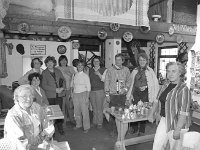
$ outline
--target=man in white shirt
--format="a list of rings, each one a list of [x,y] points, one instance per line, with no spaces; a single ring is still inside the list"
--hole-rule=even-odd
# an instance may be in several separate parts
[[[88,111],[89,103],[89,94],[91,90],[90,80],[87,74],[83,72],[84,64],[84,62],[83,61],[79,61],[77,65],[77,69],[78,71],[75,75],[72,83],[73,91],[73,95],[74,111],[76,123],[76,127],[73,129],[76,130],[82,127],[83,125],[84,133],[86,133],[88,132],[90,128],[90,126],[89,109]]]

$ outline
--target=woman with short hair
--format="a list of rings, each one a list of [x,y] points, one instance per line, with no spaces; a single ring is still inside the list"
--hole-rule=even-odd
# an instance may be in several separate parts
[[[133,101],[131,102],[135,105],[137,105],[139,101],[145,102],[149,102],[153,103],[156,98],[159,88],[159,86],[157,78],[153,69],[148,66],[148,57],[146,53],[139,53],[138,56],[137,61],[138,63],[138,67],[133,70],[130,76],[132,82],[131,83],[131,87],[129,90],[127,96],[129,100],[132,95],[133,97]],[[131,123],[131,127],[133,124],[133,127],[134,133],[138,133],[139,136],[144,134],[145,132],[146,121],[140,121],[142,122]]]
[[[37,149],[39,144],[41,144],[45,138],[50,137],[53,135],[54,131],[52,129],[52,131],[48,133],[44,130],[48,127],[47,122],[49,122],[47,117],[44,111],[39,104],[33,102],[34,98],[34,90],[31,85],[26,84],[18,87],[14,92],[14,101],[15,105],[9,110],[7,115],[5,119],[4,130],[4,137],[6,138],[13,139],[17,139],[25,141],[26,139],[28,142],[28,147],[30,150],[35,149]]]
[[[105,99],[104,84],[105,77],[106,73],[106,69],[107,68],[103,67],[101,59],[99,56],[95,56],[92,60],[91,63],[92,67],[93,68],[89,69],[89,75],[91,84],[90,101],[92,105],[93,113],[93,125],[97,126],[97,128],[102,128],[103,118],[103,103]]]
[[[65,93],[66,94],[63,98],[63,112],[65,116],[65,121],[69,121],[74,124],[74,112],[72,108],[70,108],[70,100],[71,90],[71,86],[72,78],[75,73],[74,68],[72,66],[68,66],[68,60],[66,56],[65,55],[61,55],[58,60],[59,66],[57,67],[62,73],[64,77],[66,82],[66,86]]]
[[[43,69],[40,67],[44,64],[43,63],[40,59],[41,58],[36,57],[32,59],[31,62],[31,67],[32,69],[27,72],[18,80],[18,84],[21,85],[25,84],[29,84],[28,78],[29,74],[36,72],[40,74],[42,74]]]
[[[42,75],[36,72],[31,74],[28,76],[28,78],[29,82],[31,86],[32,86],[35,91],[34,95],[35,99],[35,103],[36,101],[39,105],[40,103],[40,106],[44,107],[48,105],[49,105],[49,103],[47,99],[46,95],[44,91],[40,86],[41,81],[42,79]]]
[[[59,105],[62,110],[62,105],[63,101],[62,97],[65,96],[65,93],[63,92],[66,87],[66,83],[62,73],[58,68],[55,68],[55,67],[57,63],[56,58],[52,56],[48,56],[45,60],[45,64],[47,68],[42,72],[42,87],[44,90],[50,105]],[[60,120],[56,120],[56,125],[57,123],[59,133],[62,135],[64,134],[63,125],[62,127],[63,120],[59,119]]]
[[[90,128],[90,126],[89,109],[88,111],[89,103],[89,96],[91,89],[90,81],[89,76],[85,73],[83,71],[85,64],[84,62],[80,60],[77,64],[77,68],[78,72],[75,75],[72,82],[73,92],[74,113],[75,115],[76,127],[74,127],[74,130],[76,130],[82,127],[83,125],[84,133],[86,133],[88,132]]]
[[[183,134],[189,130],[190,123],[190,112],[191,98],[191,94],[190,89],[189,89],[184,81],[186,70],[184,66],[184,65],[179,62],[169,62],[166,67],[167,79],[166,83],[161,87],[157,97],[157,100],[154,102],[152,110],[148,118],[149,121],[152,122],[154,121],[154,115],[156,112],[156,121],[160,121],[158,126],[156,132],[154,139],[153,150],[165,150],[166,146],[167,146],[168,141],[170,145],[170,150],[181,150],[182,148]]]

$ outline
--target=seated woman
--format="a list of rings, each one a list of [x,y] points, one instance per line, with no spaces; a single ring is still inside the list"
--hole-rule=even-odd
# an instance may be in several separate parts
[[[44,64],[43,63],[39,58],[34,58],[33,60],[32,58],[31,64],[31,68],[33,69],[30,70],[18,80],[18,84],[21,85],[25,84],[29,84],[28,78],[29,74],[36,72],[42,74],[43,69],[40,67]]]
[[[29,79],[30,84],[33,88],[35,91],[35,92],[34,96],[37,103],[41,105],[39,106],[44,106],[49,105],[49,103],[45,94],[44,90],[39,86],[42,78],[42,74],[41,76],[40,74],[35,72],[36,73],[33,73],[28,76],[28,81]]]
[[[33,103],[34,95],[34,89],[29,85],[20,85],[14,92],[14,99],[15,105],[9,110],[7,115],[5,119],[4,132],[4,137],[7,138],[16,138],[20,140],[28,140],[28,145],[29,149],[35,149],[37,148],[39,144],[41,144],[46,137],[51,137],[54,131],[50,132],[52,133],[48,133],[44,130],[47,126],[48,122],[48,120],[43,110],[40,106],[40,105],[34,102]]]

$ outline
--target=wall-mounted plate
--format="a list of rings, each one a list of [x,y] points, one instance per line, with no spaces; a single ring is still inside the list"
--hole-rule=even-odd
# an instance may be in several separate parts
[[[60,54],[65,54],[67,50],[66,46],[64,45],[59,45],[57,48],[57,52]]]

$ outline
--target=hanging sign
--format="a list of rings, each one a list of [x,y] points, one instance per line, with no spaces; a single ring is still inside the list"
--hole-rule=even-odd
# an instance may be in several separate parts
[[[31,44],[30,47],[30,55],[46,55],[46,45],[37,45]]]

